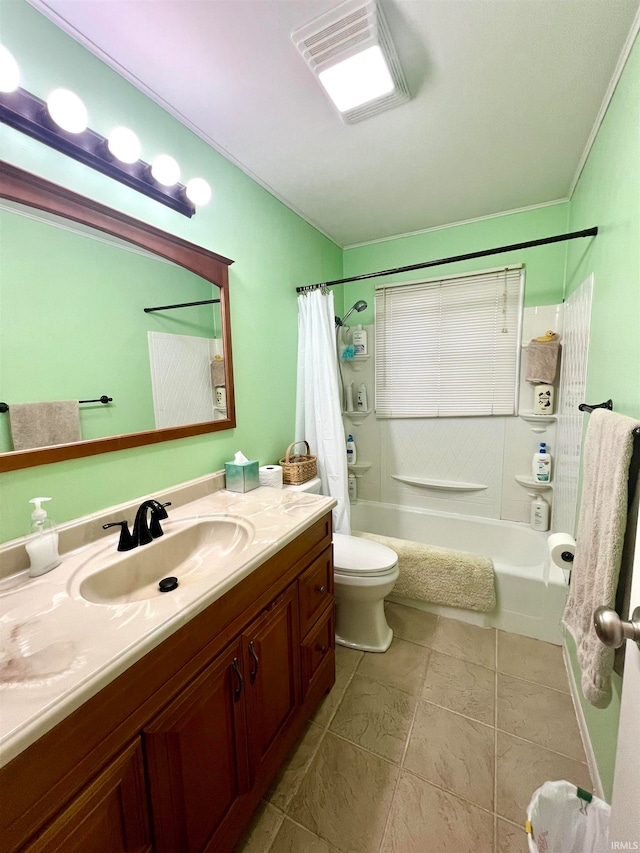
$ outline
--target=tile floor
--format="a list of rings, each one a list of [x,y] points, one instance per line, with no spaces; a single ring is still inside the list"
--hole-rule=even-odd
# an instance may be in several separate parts
[[[337,684],[321,705],[264,800],[236,853],[527,853],[523,814],[533,791],[546,779],[566,779],[591,790],[591,783],[559,647],[491,629],[485,629],[390,603],[386,611],[395,636],[391,647],[385,655],[368,654],[337,647]]]

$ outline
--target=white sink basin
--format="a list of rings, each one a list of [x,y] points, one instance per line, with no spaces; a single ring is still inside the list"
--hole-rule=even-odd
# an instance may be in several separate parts
[[[230,570],[238,563],[238,557],[253,537],[253,527],[243,519],[232,516],[205,516],[192,519],[184,519],[163,522],[165,535],[149,544],[124,552],[103,549],[87,560],[76,575],[82,575],[79,585],[79,595],[91,603],[117,605],[158,597],[171,596],[171,592],[160,592],[159,581],[167,577],[178,578],[178,587],[196,582],[217,572]]]

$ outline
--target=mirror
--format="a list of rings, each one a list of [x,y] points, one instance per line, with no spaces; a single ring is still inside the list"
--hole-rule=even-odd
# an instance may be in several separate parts
[[[2,242],[0,341],[0,400],[8,405],[8,411],[0,411],[0,472],[235,427],[235,417],[229,322],[228,275],[229,260],[6,164],[0,164],[0,223]],[[62,404],[55,413],[49,406],[36,413],[17,404],[79,400],[77,412]],[[55,417],[61,413],[60,424],[54,430]]]

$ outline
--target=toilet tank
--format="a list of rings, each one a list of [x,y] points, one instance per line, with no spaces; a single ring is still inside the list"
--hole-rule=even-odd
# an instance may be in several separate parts
[[[300,485],[286,485],[282,488],[297,492],[302,492],[321,495],[321,481],[319,477],[314,477],[314,478]]]

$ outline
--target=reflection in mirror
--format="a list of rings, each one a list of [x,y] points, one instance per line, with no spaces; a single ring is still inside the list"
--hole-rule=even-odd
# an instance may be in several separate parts
[[[7,471],[233,428],[236,424],[229,316],[228,271],[231,260],[0,161],[0,225],[2,242],[0,289],[0,471]]]
[[[219,288],[191,272],[131,244],[88,227],[11,202],[1,202],[0,219],[3,247],[0,331],[2,400],[9,404],[9,412],[0,417],[0,452],[97,438],[226,418],[226,396]],[[103,394],[113,399],[108,404],[86,403],[61,413],[61,407],[24,407],[17,404],[100,398]],[[192,302],[206,303],[175,308],[167,306]]]

